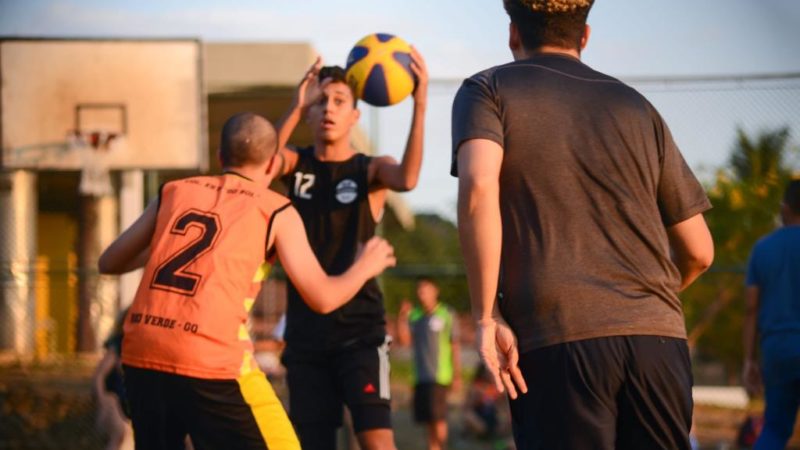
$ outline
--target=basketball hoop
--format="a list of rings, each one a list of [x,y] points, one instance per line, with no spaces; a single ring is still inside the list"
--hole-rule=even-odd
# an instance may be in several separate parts
[[[124,145],[124,135],[102,131],[96,131],[86,132],[76,131],[69,134],[68,141],[70,149],[79,153],[82,164],[79,192],[84,196],[100,197],[114,194],[110,174],[111,155]]]

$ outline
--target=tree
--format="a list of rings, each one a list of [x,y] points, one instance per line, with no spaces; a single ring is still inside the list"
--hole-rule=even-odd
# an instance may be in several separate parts
[[[736,141],[727,167],[718,171],[713,186],[707,191],[714,208],[705,215],[715,242],[715,263],[712,271],[682,295],[689,330],[689,345],[699,353],[724,362],[729,374],[737,373],[741,363],[741,332],[743,316],[744,273],[749,253],[757,240],[778,226],[778,211],[785,185],[791,177],[789,158],[794,150],[789,148],[789,132],[787,128],[763,132],[753,139],[738,128]]]
[[[383,221],[382,235],[393,244],[399,265],[382,277],[386,309],[394,313],[403,299],[414,300],[416,279],[420,275],[430,276],[439,283],[441,299],[459,311],[469,311],[469,300],[456,225],[446,219],[434,214],[418,214],[415,218],[415,226],[413,230],[403,229],[388,208]]]

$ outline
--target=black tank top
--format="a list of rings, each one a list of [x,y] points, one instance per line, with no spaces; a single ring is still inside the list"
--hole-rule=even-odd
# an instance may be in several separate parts
[[[324,270],[331,275],[342,274],[353,263],[359,245],[374,237],[376,225],[371,212],[368,197],[368,168],[371,158],[359,153],[347,160],[334,162],[320,161],[315,157],[313,147],[297,150],[299,158],[294,171],[284,176],[283,180],[288,188],[288,195],[303,220],[310,245]],[[382,294],[375,279],[371,279],[362,287],[353,300],[329,314],[323,315],[313,312],[305,303],[292,283],[288,280],[288,301],[285,337],[288,348],[307,351],[339,349],[357,344],[376,345],[382,342],[386,333]]]

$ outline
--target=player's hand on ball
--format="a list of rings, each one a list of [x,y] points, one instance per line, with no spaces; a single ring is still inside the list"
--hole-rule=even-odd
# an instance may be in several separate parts
[[[427,67],[423,57],[416,48],[412,44],[411,49],[411,60],[410,67],[416,78],[416,85],[413,94],[415,103],[424,104],[427,99],[427,94],[429,78]]]
[[[369,272],[371,277],[377,276],[387,268],[392,267],[396,265],[396,259],[393,247],[389,242],[382,238],[375,236],[370,239],[360,250],[357,256],[357,260],[365,266]]]

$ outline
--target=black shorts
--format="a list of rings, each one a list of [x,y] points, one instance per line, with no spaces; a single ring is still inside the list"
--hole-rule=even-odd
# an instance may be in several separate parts
[[[450,387],[434,383],[422,383],[416,385],[414,389],[413,412],[414,421],[418,423],[428,423],[436,421],[446,420],[447,410],[447,394]]]
[[[527,393],[510,402],[515,442],[519,450],[585,450],[634,450],[649,449],[690,450],[689,434],[692,417],[692,376],[688,348],[685,340],[654,336],[617,336],[565,343],[537,349],[521,355],[519,365],[529,389]]]
[[[184,448],[185,435],[190,435],[196,449],[212,448],[217,449],[300,449],[299,442],[282,406],[262,372],[256,371],[233,380],[211,380],[188,377],[150,370],[124,366],[125,385],[129,403],[137,450],[171,450]]]
[[[300,352],[287,348],[281,359],[287,370],[287,382],[289,390],[289,415],[298,432],[305,449],[304,430],[334,427],[338,428],[342,423],[344,404],[348,407],[356,433],[368,430],[391,428],[391,422],[388,343],[388,339],[380,346],[362,346],[329,352]]]

